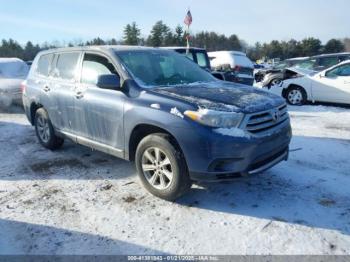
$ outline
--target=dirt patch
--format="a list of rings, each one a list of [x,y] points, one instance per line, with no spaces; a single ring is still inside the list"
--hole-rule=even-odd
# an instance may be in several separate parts
[[[350,131],[350,127],[349,126],[335,125],[329,126],[331,125],[326,125],[325,127],[326,129],[335,130]]]
[[[91,161],[92,163],[96,164],[100,164],[109,162],[109,160],[105,159],[95,159]]]
[[[123,201],[127,203],[131,203],[137,200],[136,199],[136,198],[132,196],[127,196],[129,197],[125,197],[124,196]]]
[[[324,198],[320,200],[319,203],[319,204],[323,206],[328,207],[335,205],[336,203],[335,201],[331,199]]]
[[[99,189],[102,191],[110,190],[112,187],[112,185],[110,184],[108,184],[103,186]]]
[[[324,166],[318,165],[314,163],[301,160],[294,160],[298,165],[308,168],[313,169],[318,171],[322,171],[326,168]]]
[[[33,172],[38,173],[52,174],[53,173],[53,169],[58,168],[66,167],[71,168],[86,168],[86,167],[82,162],[77,159],[58,159],[56,160],[51,160],[30,165],[30,169],[31,168]]]

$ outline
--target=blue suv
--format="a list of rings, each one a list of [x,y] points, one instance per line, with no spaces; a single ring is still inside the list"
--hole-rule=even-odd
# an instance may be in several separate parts
[[[130,161],[134,161],[141,181],[147,190],[158,197],[168,200],[176,199],[190,188],[193,181],[202,180],[213,181],[229,179],[242,175],[259,173],[288,158],[288,148],[291,138],[291,127],[286,105],[283,99],[267,92],[243,85],[221,81],[182,55],[172,51],[154,48],[118,46],[100,46],[96,47],[64,48],[45,51],[38,54],[34,61],[23,89],[23,101],[26,114],[30,122],[35,128],[39,142],[46,148],[53,150],[61,146],[66,138],[78,143]]]

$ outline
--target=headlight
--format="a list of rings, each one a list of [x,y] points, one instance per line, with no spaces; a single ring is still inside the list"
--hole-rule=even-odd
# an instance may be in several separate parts
[[[230,112],[217,111],[213,110],[201,109],[197,111],[190,111],[188,110],[184,112],[185,115],[191,119],[199,123],[207,126],[219,128],[219,127],[224,128],[238,127],[242,120],[244,115],[242,113]]]

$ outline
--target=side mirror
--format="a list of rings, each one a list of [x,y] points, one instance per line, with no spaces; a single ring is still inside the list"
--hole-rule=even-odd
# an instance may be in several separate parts
[[[99,75],[98,78],[97,83],[96,85],[101,88],[103,89],[118,90],[120,87],[120,78],[118,75],[114,74],[107,74],[103,75]]]

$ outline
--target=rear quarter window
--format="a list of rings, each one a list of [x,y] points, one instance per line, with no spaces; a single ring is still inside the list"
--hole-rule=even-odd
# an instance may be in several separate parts
[[[46,54],[48,55],[43,55],[39,58],[37,68],[36,70],[37,74],[44,76],[48,76],[50,72],[52,59],[53,58],[53,54]]]

